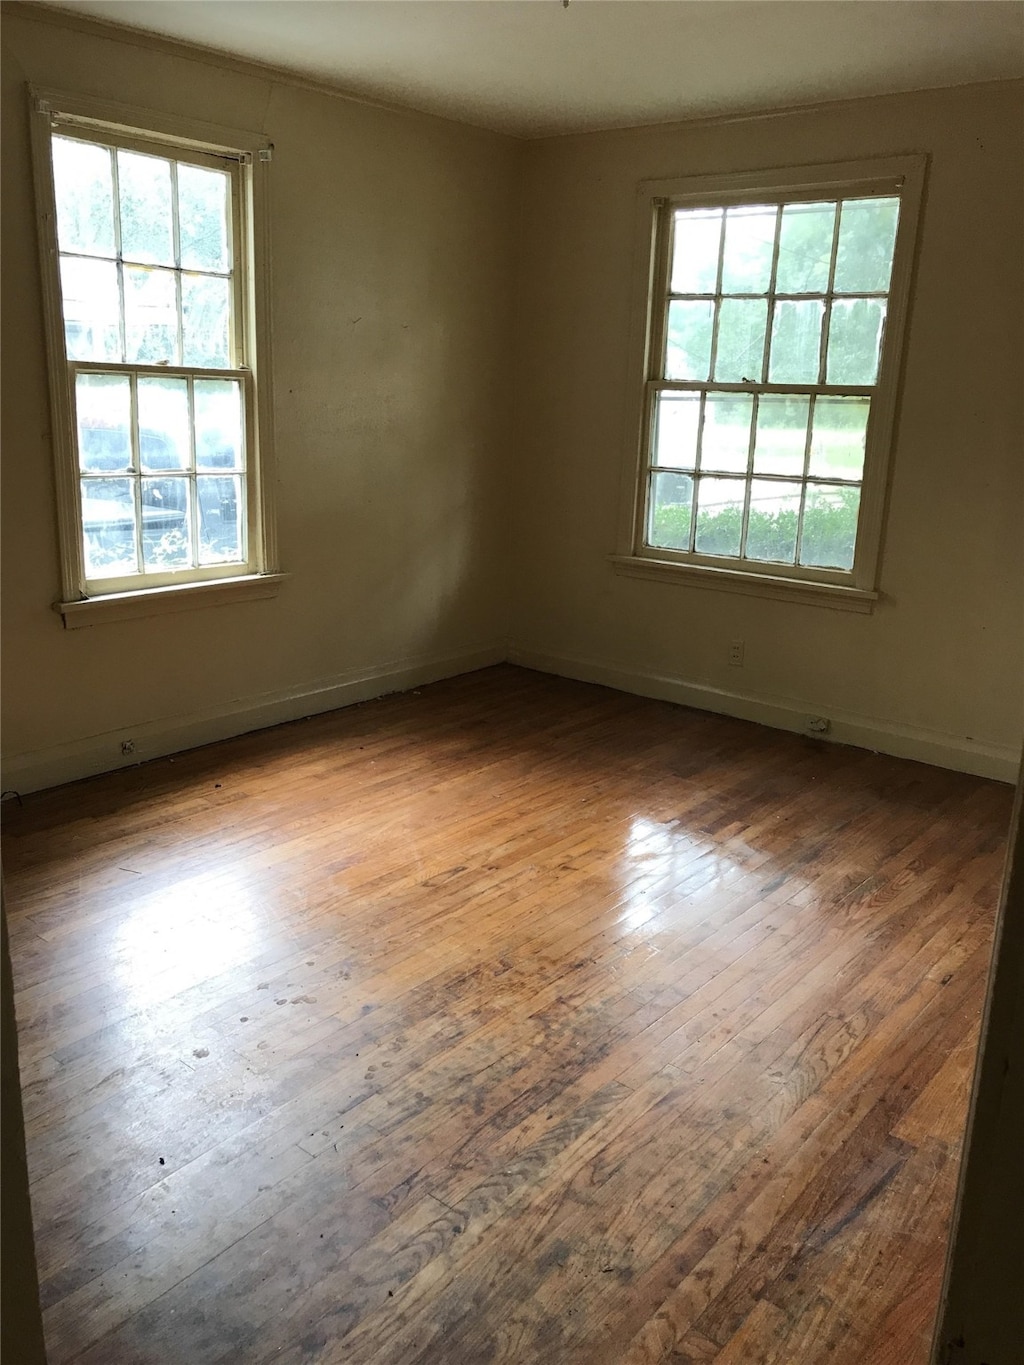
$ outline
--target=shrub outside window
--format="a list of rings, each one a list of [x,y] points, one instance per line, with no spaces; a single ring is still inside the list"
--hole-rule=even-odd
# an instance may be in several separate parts
[[[909,291],[910,261],[922,172],[920,157],[894,162],[651,186],[645,198],[652,264],[646,277],[645,369],[640,427],[640,470],[629,559],[804,585],[817,584],[874,594],[888,454],[892,436],[900,339]]]

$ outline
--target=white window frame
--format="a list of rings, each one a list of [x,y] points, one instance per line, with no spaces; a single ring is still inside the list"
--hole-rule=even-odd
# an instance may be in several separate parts
[[[622,518],[613,566],[622,573],[868,612],[878,599],[883,526],[915,251],[927,159],[923,154],[865,161],[642,182],[638,189],[637,260],[632,348],[633,360],[628,440],[633,453],[625,479]],[[671,214],[679,208],[715,208],[795,200],[814,201],[872,195],[899,196],[901,203],[878,376],[875,385],[861,387],[871,398],[854,565],[850,571],[771,564],[653,547],[646,543],[649,456],[657,393],[669,389],[750,393],[803,391],[852,393],[858,386],[694,383],[663,379],[666,310],[670,287]]]
[[[273,147],[262,135],[204,124],[127,105],[30,87],[33,158],[48,364],[61,569],[61,598],[55,605],[69,627],[273,595],[284,576],[278,572],[272,472],[273,417],[270,370],[268,171]],[[230,171],[233,248],[233,368],[70,361],[66,352],[59,265],[51,142],[54,134],[210,165]],[[246,561],[111,579],[86,579],[75,418],[75,375],[80,372],[238,379],[241,383],[246,457]]]

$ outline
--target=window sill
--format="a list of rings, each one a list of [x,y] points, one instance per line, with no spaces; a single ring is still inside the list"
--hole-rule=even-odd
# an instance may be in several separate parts
[[[54,603],[54,609],[62,615],[66,629],[76,629],[106,623],[274,597],[287,576],[279,573],[265,573],[223,579],[202,583],[193,583],[109,594],[81,600]]]
[[[746,573],[740,570],[691,565],[636,556],[616,555],[610,558],[616,572],[628,576],[741,593],[755,596],[862,613],[871,613],[880,596],[878,592],[838,584],[818,582],[765,574]]]

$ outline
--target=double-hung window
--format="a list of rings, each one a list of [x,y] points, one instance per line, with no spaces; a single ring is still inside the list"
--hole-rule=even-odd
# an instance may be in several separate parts
[[[254,191],[269,150],[170,133],[100,116],[73,101],[36,94],[36,158],[44,280],[49,308],[48,328],[66,615],[75,602],[141,593],[166,597],[168,589],[260,576],[271,567],[265,481],[268,430],[266,394],[257,391],[261,261]]]
[[[901,160],[647,186],[643,195],[645,235],[652,245],[645,287],[646,315],[640,453],[629,554],[618,561],[625,567],[672,570],[722,586],[756,585],[867,604],[875,593],[888,456],[893,434],[900,340],[908,298],[911,256],[922,170],[919,157]]]

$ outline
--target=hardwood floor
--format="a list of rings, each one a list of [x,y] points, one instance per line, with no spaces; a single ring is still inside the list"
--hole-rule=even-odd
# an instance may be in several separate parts
[[[369,1362],[397,1365],[650,1365],[664,1361],[725,1365],[924,1365],[938,1295],[1012,793],[997,784],[504,666],[5,805],[6,866],[30,1168],[50,1363]]]

